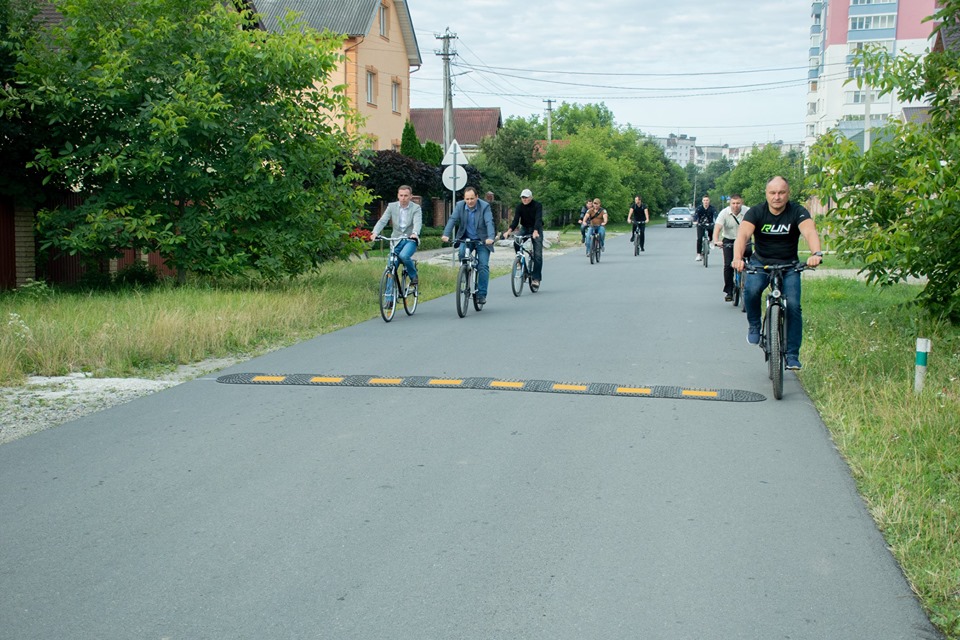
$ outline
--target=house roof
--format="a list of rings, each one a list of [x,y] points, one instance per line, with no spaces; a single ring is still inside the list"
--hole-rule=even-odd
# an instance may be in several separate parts
[[[51,0],[46,0],[38,3],[38,12],[36,18],[41,24],[48,26],[58,24],[63,22],[63,15],[56,9]]]
[[[261,16],[261,25],[270,32],[278,30],[280,21],[290,10],[301,14],[301,20],[311,28],[320,31],[327,30],[350,37],[363,37],[368,35],[372,28],[382,0],[353,0],[349,2],[342,0],[254,0],[249,3],[255,12]],[[396,9],[407,54],[409,65],[414,66],[423,64],[406,0],[394,0],[393,4]]]
[[[930,122],[930,106],[924,106],[903,107],[902,112],[902,117],[905,122],[910,122],[918,124],[924,124]]]
[[[501,108],[461,108],[453,110],[454,130],[454,137],[461,146],[465,145],[476,146],[484,137],[495,135],[502,126]],[[420,109],[410,108],[410,119],[421,142],[432,141],[442,146],[444,142],[443,129],[443,109]]]
[[[960,51],[960,24],[956,23],[951,24],[945,23],[938,28],[935,38],[934,49],[940,51],[948,50],[953,51]]]

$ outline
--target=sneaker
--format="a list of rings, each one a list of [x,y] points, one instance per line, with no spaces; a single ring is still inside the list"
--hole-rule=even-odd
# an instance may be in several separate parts
[[[532,290],[535,292],[539,289],[540,284],[540,280],[532,280],[531,283]]]
[[[418,279],[412,279],[409,284],[410,284],[411,287],[417,287],[418,285]]]
[[[801,369],[802,365],[799,360],[797,356],[786,355],[785,360],[785,368],[788,370],[792,370],[796,371]]]
[[[640,251],[642,252],[646,250],[642,247],[640,247]]]
[[[702,261],[702,257],[699,253],[696,257],[695,261],[700,262],[698,261]]]
[[[478,296],[477,299],[477,303],[482,306],[486,304],[486,300],[485,296]]]
[[[749,330],[747,337],[747,342],[752,345],[758,345],[760,342],[760,335],[759,331]]]
[[[629,240],[630,243],[634,242],[635,238],[634,236],[631,236]]]
[[[733,296],[729,294],[725,294],[724,301],[729,302],[730,302],[733,300]]]

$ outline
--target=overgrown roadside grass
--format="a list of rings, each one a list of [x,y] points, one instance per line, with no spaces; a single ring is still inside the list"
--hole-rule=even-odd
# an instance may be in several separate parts
[[[903,284],[883,290],[854,280],[837,278],[804,278],[804,369],[801,375],[803,385],[816,404],[838,448],[847,461],[872,514],[904,572],[934,622],[949,638],[960,639],[960,327],[935,322],[909,303],[921,287]],[[916,337],[931,338],[932,345],[924,391],[919,395],[913,393]]]
[[[325,264],[318,273],[289,282],[260,286],[245,284],[162,286],[142,291],[130,290],[113,293],[51,293],[30,298],[14,293],[0,295],[0,385],[20,385],[29,375],[60,375],[81,371],[104,377],[151,376],[180,365],[230,355],[253,355],[379,316],[377,293],[384,261],[373,259],[353,263],[347,262]],[[446,267],[422,264],[421,300],[428,300],[454,291],[456,270]]]

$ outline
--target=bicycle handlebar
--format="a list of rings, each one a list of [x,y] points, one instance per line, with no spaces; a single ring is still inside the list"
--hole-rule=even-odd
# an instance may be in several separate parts
[[[751,273],[772,272],[776,271],[781,272],[792,270],[799,272],[810,269],[815,271],[816,267],[809,266],[801,262],[794,262],[794,263],[775,265],[762,265],[761,267],[751,266],[744,266],[744,272]]]

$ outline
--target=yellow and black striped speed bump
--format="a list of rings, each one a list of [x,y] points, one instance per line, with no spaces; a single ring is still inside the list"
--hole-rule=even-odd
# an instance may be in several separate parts
[[[432,388],[450,388],[557,393],[629,397],[709,400],[732,402],[754,402],[767,400],[763,394],[734,389],[691,389],[673,386],[627,386],[610,383],[565,383],[541,380],[508,380],[485,377],[455,378],[445,378],[418,376],[390,377],[365,375],[273,374],[252,373],[228,374],[217,378],[217,382],[227,384],[375,387]]]

